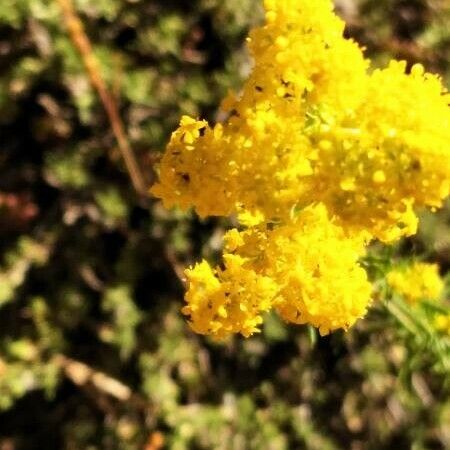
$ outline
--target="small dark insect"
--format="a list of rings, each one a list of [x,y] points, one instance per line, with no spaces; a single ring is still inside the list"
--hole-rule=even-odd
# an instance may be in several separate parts
[[[421,169],[421,165],[420,161],[416,160],[414,160],[413,162],[412,160],[411,166],[410,166],[412,170],[419,171]]]
[[[257,90],[259,92],[263,92],[263,88],[260,86],[255,86],[255,90]]]
[[[203,127],[199,129],[199,133],[202,138],[205,135],[206,131],[206,127]]]

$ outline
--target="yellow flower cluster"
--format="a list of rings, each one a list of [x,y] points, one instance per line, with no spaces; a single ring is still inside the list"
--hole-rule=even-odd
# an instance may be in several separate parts
[[[444,287],[444,283],[439,274],[439,268],[437,264],[432,264],[417,262],[404,268],[393,269],[387,276],[387,281],[390,287],[399,294],[403,296],[408,303],[412,305],[423,299],[436,300],[440,297]]]
[[[205,260],[186,272],[190,285],[186,298],[188,305],[183,308],[183,313],[190,316],[192,329],[196,332],[202,334],[208,334],[220,339],[224,338],[234,333],[240,333],[246,337],[257,331],[263,320],[260,314],[271,309],[273,300],[278,288],[272,279],[258,274],[250,268],[247,268],[249,262],[238,255],[224,255],[224,269],[217,268],[213,270]]]
[[[231,230],[225,235],[224,268],[213,269],[205,261],[186,271],[190,286],[186,296],[188,304],[182,311],[191,318],[193,331],[221,338],[238,332],[246,336],[258,331],[257,327],[262,321],[261,314],[273,308],[287,321],[299,324],[309,323],[319,328],[321,334],[340,328],[348,329],[356,320],[365,314],[371,289],[364,270],[358,266],[357,261],[363,251],[364,241],[362,237],[349,239],[344,236],[342,228],[330,221],[324,205],[305,208],[292,222],[274,228],[265,224],[249,228],[245,231]]]
[[[435,317],[434,322],[433,324],[435,329],[439,332],[448,336],[450,336],[450,313],[446,313],[448,314],[439,314]]]
[[[232,251],[225,249],[224,269],[212,269],[205,261],[187,272],[189,287],[185,311],[197,332],[223,336],[236,331],[248,336],[261,321],[260,313],[273,307],[288,321],[314,324],[324,332],[340,327],[346,328],[365,312],[370,296],[370,288],[356,261],[363,251],[362,239],[377,238],[387,243],[417,231],[416,207],[440,207],[450,188],[450,125],[449,96],[437,76],[426,73],[418,64],[407,75],[405,63],[393,62],[385,69],[369,72],[369,63],[356,43],[343,37],[344,23],[334,14],[332,0],[265,0],[266,23],[249,34],[248,43],[254,62],[253,69],[240,94],[230,93],[221,105],[229,118],[212,126],[203,120],[183,116],[179,129],[174,132],[161,163],[159,182],[152,189],[152,193],[163,200],[166,207],[194,208],[200,216],[236,214],[247,231],[228,234],[244,241]]]

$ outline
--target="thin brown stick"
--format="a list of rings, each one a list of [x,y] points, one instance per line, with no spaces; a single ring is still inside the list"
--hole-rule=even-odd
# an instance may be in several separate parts
[[[83,24],[78,16],[71,0],[57,0],[60,6],[67,28],[71,41],[78,51],[81,57],[92,85],[97,92],[100,98],[106,112],[119,148],[123,158],[134,188],[140,194],[146,193],[148,187],[142,174],[125,132],[124,126],[120,117],[115,99],[108,89],[101,75],[98,62],[93,52],[91,43],[84,30]]]
[[[140,409],[148,412],[152,407],[147,400],[132,391],[129,386],[105,373],[94,369],[82,362],[74,360],[60,354],[55,356],[54,361],[58,367],[60,367],[68,379],[70,379],[75,385],[83,387],[83,386],[90,385],[99,391],[112,397],[121,402],[132,404]]]

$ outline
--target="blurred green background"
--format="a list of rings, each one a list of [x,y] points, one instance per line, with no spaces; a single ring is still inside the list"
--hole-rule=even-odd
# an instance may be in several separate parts
[[[107,118],[66,30],[56,0],[0,0],[0,450],[31,449],[111,449],[362,450],[443,450],[450,447],[450,417],[448,353],[434,336],[414,331],[416,311],[395,314],[377,301],[368,316],[350,331],[320,338],[308,327],[286,326],[274,317],[268,317],[261,335],[220,344],[193,334],[180,314],[184,289],[175,271],[204,257],[217,258],[226,221],[214,219],[200,221],[194,214],[164,210],[158,201],[134,193]],[[216,121],[218,104],[228,89],[238,89],[250,66],[244,43],[249,28],[262,22],[261,0],[76,0],[75,4],[101,66],[101,72],[119,106],[129,139],[149,186],[154,178],[153,167],[183,113]],[[362,44],[377,67],[392,57],[423,63],[428,70],[440,73],[448,87],[450,80],[450,2],[446,0],[337,0],[338,13],[348,21],[347,34]],[[366,262],[374,279],[393,261],[415,256],[439,263],[443,276],[450,270],[450,211],[448,207],[435,215],[424,213],[420,233],[390,249],[375,246]]]

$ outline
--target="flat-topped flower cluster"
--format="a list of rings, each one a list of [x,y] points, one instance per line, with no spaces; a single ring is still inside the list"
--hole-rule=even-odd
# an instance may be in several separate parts
[[[161,163],[159,182],[152,189],[153,194],[162,199],[166,207],[194,208],[201,217],[237,215],[242,228],[230,230],[225,236],[223,266],[214,268],[204,261],[187,270],[188,288],[184,313],[190,317],[192,327],[196,332],[222,338],[234,333],[249,335],[257,331],[264,312],[274,309],[288,322],[313,324],[323,334],[339,328],[347,329],[366,312],[371,296],[371,286],[358,262],[370,240],[375,239],[388,243],[416,232],[418,219],[415,211],[422,207],[438,208],[450,192],[450,97],[437,76],[425,72],[422,66],[416,65],[406,74],[406,63],[393,61],[384,69],[371,71],[361,49],[354,41],[343,37],[344,23],[334,14],[332,0],[265,0],[266,19],[264,25],[253,30],[247,40],[254,62],[253,70],[239,94],[230,93],[221,105],[228,119],[213,126],[203,120],[183,116],[179,129],[174,132]]]

